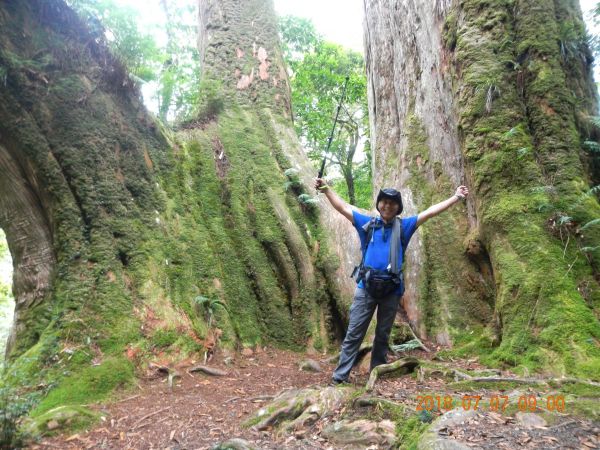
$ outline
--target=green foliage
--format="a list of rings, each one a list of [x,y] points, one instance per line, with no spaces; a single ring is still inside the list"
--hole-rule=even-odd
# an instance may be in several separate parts
[[[287,16],[280,19],[280,24],[285,60],[291,72],[290,79],[292,94],[292,104],[296,131],[308,150],[309,159],[319,162],[325,158],[339,169],[346,182],[348,195],[351,203],[356,203],[354,184],[355,156],[358,149],[368,138],[368,114],[364,60],[361,54],[324,40],[318,34],[309,20]],[[328,152],[327,146],[345,81],[349,77],[342,109],[340,111],[337,127]]]
[[[19,425],[20,419],[28,413],[32,406],[32,396],[27,396],[19,395],[16,389],[4,385],[0,389],[0,449],[18,449],[23,448],[28,435],[19,429]]]
[[[599,225],[600,223],[600,218],[596,219],[594,219],[588,222],[581,227],[580,230],[581,231],[585,230],[590,227],[595,225]]]
[[[318,199],[317,199],[313,197],[308,194],[299,194],[298,199],[301,204],[310,205],[314,205],[318,204]]]
[[[160,51],[152,35],[144,33],[139,29],[136,21],[137,13],[134,8],[118,4],[115,0],[70,0],[69,3],[87,23],[89,28],[107,40],[112,51],[125,65],[134,77],[144,82],[156,79],[161,59]]]
[[[12,296],[12,291],[11,286],[5,283],[0,278],[0,361],[4,360],[5,347],[11,322],[12,313],[11,309],[14,309],[14,300]],[[10,255],[3,229],[0,229],[0,265],[10,264]]]
[[[51,435],[67,431],[73,431],[82,429],[91,425],[101,417],[101,414],[88,409],[82,406],[74,405],[66,405],[54,408],[34,418],[28,418],[23,423],[22,429],[33,436],[46,435]],[[49,425],[52,423],[54,427],[58,424],[57,428],[50,430]]]
[[[562,58],[566,61],[580,57],[584,57],[587,44],[588,44],[584,26],[582,23],[576,23],[568,20],[559,22],[559,45]]]
[[[2,362],[0,374],[0,449],[18,449],[23,448],[25,444],[31,437],[29,432],[22,427],[22,421],[32,408],[47,391],[47,387],[32,385],[32,376],[28,366],[36,366],[36,358],[23,358],[19,366],[7,366]]]
[[[197,105],[202,102],[202,93],[208,86],[201,86],[201,79],[200,58],[198,53],[196,40],[197,32],[197,2],[190,0],[169,0],[161,3],[166,21],[165,29],[167,36],[167,41],[159,79],[159,88],[157,97],[159,110],[159,116],[162,120],[173,119],[179,122],[191,119],[197,111]],[[214,105],[208,105],[208,111],[204,112],[212,117],[219,112],[214,109]]]
[[[213,318],[217,309],[221,308],[229,314],[229,310],[227,306],[221,301],[215,298],[210,298],[202,296],[198,296],[193,299],[194,306],[199,310],[204,312],[205,319],[207,322],[209,330],[211,327]]]
[[[296,72],[297,66],[301,64],[305,54],[316,51],[317,47],[322,43],[322,38],[315,29],[314,25],[310,19],[302,18],[288,15],[279,18],[279,26],[281,37],[283,56],[289,67],[294,72]]]
[[[365,147],[367,158],[360,163],[354,165],[354,169],[353,173],[354,177],[354,187],[355,197],[354,202],[351,202],[348,192],[347,184],[344,178],[332,179],[335,192],[342,197],[346,201],[351,203],[360,208],[369,210],[373,208],[373,192],[371,170],[370,155],[369,146]]]
[[[584,141],[584,147],[591,152],[600,154],[600,144],[594,141],[591,141],[587,140],[589,141]]]
[[[300,179],[298,170],[294,168],[290,168],[285,170],[284,174],[287,179],[284,185],[284,189],[287,191],[291,189],[295,192],[299,192],[302,188],[302,182]]]
[[[200,94],[200,63],[195,39],[196,33],[197,3],[189,0],[175,0],[161,3],[167,10],[163,11],[166,21],[163,29],[148,33],[141,31],[136,20],[138,13],[135,8],[121,5],[116,0],[70,0],[69,3],[95,32],[98,36],[107,41],[111,49],[129,70],[131,78],[139,83],[152,82],[156,85],[156,99],[158,103],[158,114],[162,121],[172,120],[183,121],[189,119],[196,112]],[[157,31],[164,31],[168,37],[165,46],[159,46],[153,37]]]

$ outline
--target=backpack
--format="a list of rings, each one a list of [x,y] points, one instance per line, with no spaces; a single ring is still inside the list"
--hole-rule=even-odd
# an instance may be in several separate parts
[[[404,283],[402,270],[398,266],[397,256],[398,252],[398,245],[401,245],[401,237],[402,231],[400,218],[396,217],[393,224],[389,255],[389,270],[380,270],[369,267],[364,264],[367,249],[376,227],[376,218],[373,218],[367,223],[363,227],[367,234],[360,265],[355,267],[352,277],[356,277],[357,283],[364,281],[365,290],[374,298],[379,299],[391,294],[400,288],[400,295],[404,294]]]

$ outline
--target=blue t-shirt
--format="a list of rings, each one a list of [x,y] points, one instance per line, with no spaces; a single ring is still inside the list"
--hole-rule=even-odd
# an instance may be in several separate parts
[[[389,258],[392,230],[392,223],[387,226],[376,226],[373,231],[371,240],[368,245],[364,263],[367,266],[379,270],[387,270],[389,263]],[[401,246],[398,246],[398,267],[402,268],[404,252],[409,242],[417,227],[417,216],[410,217],[401,219]],[[370,217],[353,210],[354,227],[358,232],[361,244],[361,249],[365,248],[367,233],[362,227],[372,219]],[[376,217],[377,225],[383,225],[382,218]],[[362,280],[358,286],[364,288]]]

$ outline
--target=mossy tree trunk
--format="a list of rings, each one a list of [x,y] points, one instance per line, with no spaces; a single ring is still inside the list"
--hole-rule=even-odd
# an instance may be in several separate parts
[[[102,31],[90,31],[62,1],[8,1],[0,4],[0,227],[5,230],[14,262],[17,315],[9,351],[13,381],[56,380],[72,373],[38,408],[38,414],[59,403],[85,403],[105,395],[132,373],[131,365],[166,348],[181,354],[211,351],[219,340],[230,346],[250,346],[269,343],[294,348],[327,348],[341,330],[341,291],[350,290],[344,272],[347,258],[334,256],[339,244],[326,238],[316,205],[298,201],[298,194],[314,194],[306,183],[314,176],[291,126],[288,82],[279,51],[274,12],[269,2],[200,2],[200,16],[204,77],[198,118],[176,134],[165,130],[147,114],[124,67],[105,48]],[[209,326],[199,295],[228,306],[217,308]],[[283,172],[294,166],[301,175],[289,181]],[[102,389],[85,381],[103,377]]]
[[[401,185],[411,213],[451,195],[456,184],[468,184],[472,193],[465,206],[459,206],[423,226],[409,252],[409,286],[405,300],[411,319],[423,334],[433,335],[441,344],[453,342],[466,353],[479,353],[486,362],[598,377],[600,366],[600,264],[600,227],[593,220],[600,217],[598,198],[590,190],[599,180],[593,163],[582,142],[598,136],[586,117],[597,113],[597,98],[591,75],[591,61],[577,0],[527,1],[523,0],[406,2],[365,0],[367,62],[375,184]]]

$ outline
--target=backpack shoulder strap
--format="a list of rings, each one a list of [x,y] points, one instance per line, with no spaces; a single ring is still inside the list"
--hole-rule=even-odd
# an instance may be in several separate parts
[[[389,256],[390,274],[398,275],[401,270],[401,267],[398,267],[398,251],[399,245],[403,252],[404,250],[402,243],[402,223],[400,218],[396,217],[393,224],[392,233]]]
[[[369,243],[372,239],[374,231],[376,221],[376,217],[372,217],[369,221],[362,226],[363,229],[366,233],[365,244],[362,250],[362,257],[361,266],[363,265],[367,249]]]

